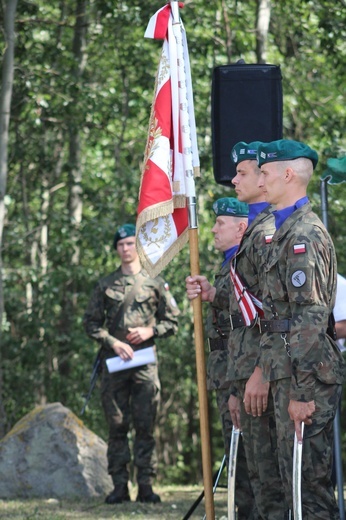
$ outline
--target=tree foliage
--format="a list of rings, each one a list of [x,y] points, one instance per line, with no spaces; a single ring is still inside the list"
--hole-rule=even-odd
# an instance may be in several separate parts
[[[17,4],[15,72],[11,114],[5,223],[2,249],[5,311],[1,335],[4,416],[2,420],[5,432],[37,403],[59,401],[79,415],[97,345],[86,338],[80,322],[94,283],[117,265],[111,246],[115,227],[126,220],[134,221],[142,162],[161,43],[143,38],[149,17],[163,4],[132,0],[63,0],[59,3],[37,0]],[[344,88],[346,67],[345,2],[278,0],[272,3],[270,23],[265,49],[267,62],[281,65],[284,96],[284,137],[306,141],[319,152],[320,162],[309,192],[315,211],[320,212],[319,178],[329,157],[341,157],[346,151],[345,129],[346,109]],[[211,279],[220,261],[213,250],[210,230],[213,222],[211,203],[220,196],[232,194],[231,190],[216,184],[212,173],[211,123],[210,116],[212,71],[215,66],[233,63],[242,57],[248,64],[257,62],[256,26],[259,1],[205,0],[187,0],[181,12],[188,39],[192,72],[202,177],[197,181],[201,271]],[[186,247],[171,263],[163,274],[169,283],[182,312],[178,336],[159,342],[159,357],[162,386],[162,400],[158,430],[159,458],[162,478],[191,481],[201,476],[198,406],[191,308],[184,294],[184,281],[189,272],[189,253]],[[346,249],[343,230],[346,201],[346,185],[329,187],[329,221],[338,256],[339,272],[346,275]],[[106,439],[107,435],[98,395],[96,391],[84,417],[85,424]],[[215,404],[211,395],[210,405],[213,457],[216,464],[222,457],[222,442]],[[1,32],[0,42],[3,58],[6,40]]]

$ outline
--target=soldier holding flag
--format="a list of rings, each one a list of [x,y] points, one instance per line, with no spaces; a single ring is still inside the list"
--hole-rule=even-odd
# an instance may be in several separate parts
[[[216,216],[216,221],[212,229],[216,249],[223,253],[224,260],[220,269],[215,278],[214,284],[212,286],[205,276],[199,275],[186,277],[186,284],[187,296],[191,301],[200,293],[202,301],[209,303],[208,311],[206,319],[206,330],[210,352],[207,363],[207,382],[208,390],[215,390],[217,404],[221,420],[225,451],[228,459],[230,449],[232,430],[233,425],[228,408],[228,403],[230,382],[226,380],[227,364],[227,347],[230,330],[229,309],[230,278],[229,274],[231,258],[235,255],[242,237],[247,227],[248,205],[232,197],[224,197],[214,202],[213,209]],[[235,502],[238,508],[238,520],[252,520],[257,518],[253,495],[249,479],[246,459],[242,439],[240,437],[237,459]]]

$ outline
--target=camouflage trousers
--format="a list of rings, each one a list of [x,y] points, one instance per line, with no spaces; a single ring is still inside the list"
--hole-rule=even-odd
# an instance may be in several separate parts
[[[305,520],[336,520],[340,518],[331,479],[333,451],[333,421],[342,391],[341,385],[330,385],[324,384],[317,380],[315,384],[315,394],[314,399],[316,410],[312,417],[313,423],[309,426],[305,425],[302,456],[302,515]],[[276,419],[276,426],[278,442],[278,455],[282,481],[287,503],[292,509],[292,480],[293,462],[294,424],[288,414],[290,379],[287,378],[271,383],[271,389],[273,394]]]
[[[242,429],[242,434],[248,466],[250,480],[254,495],[259,518],[262,520],[283,520],[289,517],[288,506],[285,502],[285,497],[280,475],[278,459],[277,438],[274,409],[273,396],[269,392],[268,401],[268,407],[265,413],[260,417],[254,417],[246,413],[244,407],[243,402],[246,380],[236,382],[241,402],[241,413],[240,417]]]
[[[247,465],[242,438],[240,435],[238,447],[236,473],[236,487],[235,500],[237,508],[237,520],[257,520],[258,518],[256,511],[253,493],[250,484]],[[215,391],[217,404],[221,421],[224,445],[227,463],[228,468],[230,446],[233,426],[228,406],[229,390],[228,388],[224,389],[218,389]]]
[[[160,384],[156,364],[151,364],[110,374],[105,366],[102,372],[101,393],[102,404],[109,428],[109,432],[107,456],[108,460],[108,471],[112,478],[114,485],[124,484],[128,482],[129,476],[128,465],[131,461],[131,457],[128,436],[131,426],[135,429],[135,437],[133,445],[133,460],[137,470],[137,484],[152,484],[152,480],[156,475],[157,462],[155,449],[154,428],[160,394]]]

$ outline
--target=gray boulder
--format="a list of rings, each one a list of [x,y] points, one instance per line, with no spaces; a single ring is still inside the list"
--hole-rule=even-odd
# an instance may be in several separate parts
[[[53,403],[45,406],[39,406],[22,418],[0,442],[0,498],[58,498],[95,497],[106,494],[113,488],[111,479],[107,473],[106,444],[102,439],[86,428],[81,420],[67,408],[58,403]]]

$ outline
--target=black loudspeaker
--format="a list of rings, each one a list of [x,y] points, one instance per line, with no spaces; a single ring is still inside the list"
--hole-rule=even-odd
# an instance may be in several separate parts
[[[231,181],[237,171],[230,157],[233,146],[240,141],[250,142],[255,141],[267,142],[282,138],[282,114],[283,110],[282,79],[280,67],[275,65],[265,64],[252,64],[239,63],[214,67],[212,81],[212,143],[214,176],[217,184],[231,185]]]

